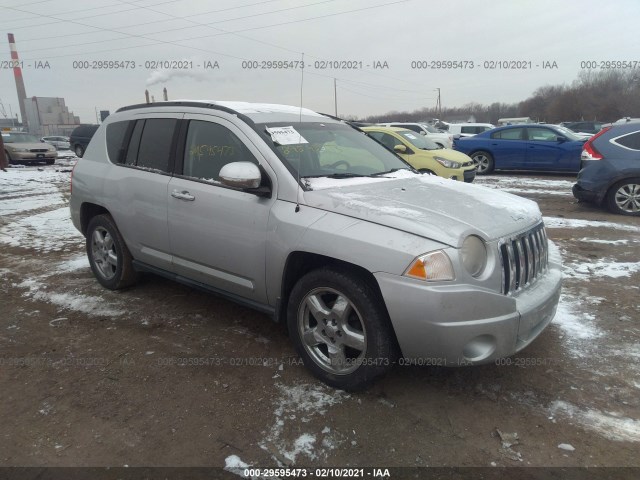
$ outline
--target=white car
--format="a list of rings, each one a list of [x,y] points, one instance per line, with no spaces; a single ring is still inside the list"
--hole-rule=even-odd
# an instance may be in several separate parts
[[[474,123],[466,122],[468,123],[463,123],[447,124],[447,132],[457,138],[462,137],[469,137],[486,131],[495,128],[494,124],[486,123]]]
[[[70,147],[69,138],[64,136],[46,136],[41,138],[41,142],[50,144],[56,148],[56,150],[69,150]]]
[[[453,137],[451,134],[442,132],[430,125],[422,123],[398,122],[390,122],[388,123],[379,123],[378,125],[390,127],[399,127],[409,129],[426,136],[427,137],[443,148],[452,148],[453,142]]]

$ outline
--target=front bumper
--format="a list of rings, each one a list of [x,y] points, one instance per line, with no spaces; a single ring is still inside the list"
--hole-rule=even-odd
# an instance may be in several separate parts
[[[40,153],[26,152],[10,152],[11,159],[15,161],[40,161],[55,160],[57,157],[57,152],[53,151],[54,152],[44,152]]]
[[[464,173],[464,182],[468,183],[472,183],[474,180],[476,176],[476,172],[477,172],[476,168],[472,168],[474,169],[465,170]]]
[[[548,271],[527,288],[513,296],[465,284],[433,285],[404,277],[383,273],[375,274],[383,296],[405,361],[425,365],[453,366],[488,363],[514,354],[529,345],[553,319],[559,300],[562,278],[560,263],[550,260]]]

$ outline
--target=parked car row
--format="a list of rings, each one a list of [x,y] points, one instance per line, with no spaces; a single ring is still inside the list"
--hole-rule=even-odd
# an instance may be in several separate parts
[[[427,137],[442,148],[452,148],[453,144],[453,135],[443,132],[428,124],[422,123],[400,122],[391,122],[387,123],[380,123],[379,126],[396,127],[411,130]]]

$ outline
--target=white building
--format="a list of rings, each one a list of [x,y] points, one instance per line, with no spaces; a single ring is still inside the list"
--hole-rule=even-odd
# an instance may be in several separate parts
[[[38,136],[59,135],[64,135],[68,136],[80,123],[80,119],[71,112],[68,109],[63,98],[55,97],[34,97],[25,99],[25,107],[29,132]]]

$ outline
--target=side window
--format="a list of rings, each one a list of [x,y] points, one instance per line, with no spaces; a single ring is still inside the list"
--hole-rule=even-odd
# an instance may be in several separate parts
[[[640,150],[640,131],[634,132],[623,136],[616,139],[613,143],[616,143],[630,149],[635,150]]]
[[[546,128],[528,128],[528,136],[529,140],[533,141],[537,141],[556,142],[558,139],[558,135],[556,132]]]
[[[477,131],[477,127],[471,126],[462,126],[461,129],[461,133],[470,134],[474,134],[478,133]]]
[[[399,145],[403,143],[402,142],[391,135],[384,133],[378,133],[379,137],[376,137],[385,147],[386,148],[394,153],[394,149],[395,145]]]
[[[126,155],[124,162],[127,165],[134,166],[136,164],[142,133],[144,126],[145,120],[138,120],[134,128],[132,136],[130,140]]]
[[[121,163],[124,159],[124,153],[123,146],[127,130],[130,124],[130,121],[123,121],[110,124],[107,126],[106,137],[107,150],[109,158],[113,163]]]
[[[189,124],[184,155],[183,175],[210,181],[219,181],[219,173],[222,167],[228,163],[246,161],[258,164],[256,158],[241,140],[227,128],[216,123],[192,120]]]
[[[495,139],[516,140],[521,140],[523,137],[523,128],[513,128],[499,131],[492,134],[491,138]]]
[[[422,132],[423,130],[420,126],[414,125],[398,125],[398,127],[403,127],[414,131],[418,133]]]
[[[169,163],[171,155],[171,148],[177,120],[175,119],[146,119],[142,134],[136,166],[166,172],[168,172],[170,167]]]

